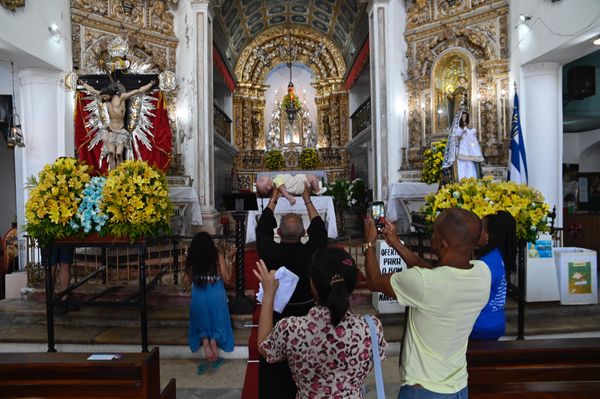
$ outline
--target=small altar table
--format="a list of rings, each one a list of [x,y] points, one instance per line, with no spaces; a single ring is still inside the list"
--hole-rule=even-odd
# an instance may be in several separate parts
[[[317,211],[325,222],[329,238],[337,238],[338,234],[337,229],[335,210],[332,198],[331,196],[313,196],[311,200]],[[303,215],[305,230],[309,225],[308,217],[306,207],[301,197],[296,197],[296,203],[293,207],[289,203],[283,196],[278,200],[274,214],[278,221],[280,216],[287,213],[297,213]],[[270,198],[257,198],[259,211],[249,211],[248,216],[246,232],[246,243],[257,241],[256,240],[255,230],[258,219],[268,204]]]
[[[410,212],[419,210],[421,206],[425,205],[425,196],[433,192],[437,192],[438,184],[429,184],[421,182],[402,182],[398,183],[394,183],[390,185],[387,205],[386,218],[392,221],[397,221],[398,231],[402,233],[410,232]]]

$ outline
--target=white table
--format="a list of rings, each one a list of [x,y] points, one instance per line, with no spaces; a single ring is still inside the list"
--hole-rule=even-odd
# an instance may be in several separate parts
[[[329,238],[337,238],[337,228],[335,210],[331,196],[313,196],[311,200],[317,211],[325,222]],[[280,216],[287,213],[296,213],[302,215],[305,229],[307,229],[310,223],[305,204],[301,197],[296,197],[296,203],[293,207],[289,203],[283,196],[278,201],[274,213],[278,224]],[[255,231],[257,222],[263,210],[268,206],[269,198],[257,198],[259,211],[249,211],[248,216],[246,232],[246,243],[252,242],[256,241]]]
[[[203,225],[201,210],[201,208],[196,190],[192,187],[188,186],[169,186],[169,197],[172,203],[177,206],[177,205],[182,206],[181,214],[175,217],[180,218],[180,223],[182,224],[180,234],[185,235],[188,230],[190,225],[196,225],[200,226]]]
[[[411,231],[410,220],[410,212],[419,210],[425,203],[424,197],[431,193],[436,192],[438,188],[438,184],[429,184],[421,182],[402,182],[398,183],[394,183],[390,185],[388,199],[387,203],[386,218],[392,221],[397,221],[398,231],[402,233]]]

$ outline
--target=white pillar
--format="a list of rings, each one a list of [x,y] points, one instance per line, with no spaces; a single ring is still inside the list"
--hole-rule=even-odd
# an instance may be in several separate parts
[[[45,69],[24,69],[19,73],[20,87],[20,111],[25,147],[21,149],[15,149],[15,163],[17,203],[17,221],[19,226],[25,225],[24,207],[28,197],[25,187],[27,180],[30,176],[36,176],[46,163],[53,163],[59,156],[74,156],[73,133],[74,129],[73,118],[73,95],[63,91],[58,84],[59,72]]]
[[[557,214],[556,226],[562,226],[562,83],[562,69],[559,64],[547,62],[528,65],[522,67],[524,87],[523,115],[524,119],[523,126],[528,168],[529,186],[541,191],[550,207],[556,206]]]
[[[212,50],[213,14],[208,0],[194,0],[190,3],[183,2],[177,12],[181,25],[177,26],[178,37],[182,38],[177,54],[177,70],[180,88],[178,106],[178,136],[182,144],[185,172],[194,179],[193,185],[197,191],[202,211],[203,224],[202,229],[211,233],[221,233],[219,213],[215,210],[214,187],[214,151],[213,128],[213,67]]]
[[[406,145],[407,139],[406,119],[403,114],[408,114],[407,107],[407,91],[405,83],[406,59],[406,43],[404,39],[405,20],[406,16],[404,2],[384,0],[372,0],[368,6],[369,25],[371,85],[372,151],[371,165],[374,173],[373,188],[374,200],[383,200],[387,199],[389,184],[398,181],[400,168],[402,161],[402,152],[401,147]]]

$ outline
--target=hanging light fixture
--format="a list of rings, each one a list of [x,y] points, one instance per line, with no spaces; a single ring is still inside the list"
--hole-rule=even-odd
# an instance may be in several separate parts
[[[9,124],[9,128],[7,140],[7,144],[9,148],[20,147],[25,147],[21,127],[20,118],[16,110],[15,100],[14,77],[14,65],[12,61],[11,63],[12,92],[12,113],[10,117]]]
[[[287,49],[280,47],[280,53],[286,64],[289,69],[290,77],[287,92],[282,101],[282,106],[287,114],[290,125],[292,125],[295,119],[297,114],[302,108],[299,99],[295,92],[292,76],[292,66],[298,52],[298,48],[292,46],[291,27],[288,31],[287,44]]]

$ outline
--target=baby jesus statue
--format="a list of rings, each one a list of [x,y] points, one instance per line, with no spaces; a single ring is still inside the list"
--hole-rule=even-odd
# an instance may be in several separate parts
[[[324,194],[328,189],[325,187],[321,188],[317,176],[310,174],[297,174],[292,176],[291,174],[278,174],[272,177],[264,175],[257,178],[256,187],[258,195],[262,197],[268,197],[271,195],[273,188],[279,190],[284,197],[289,201],[290,205],[294,205],[296,202],[295,195],[300,196],[304,190],[306,184],[309,186],[313,193],[320,195]]]

